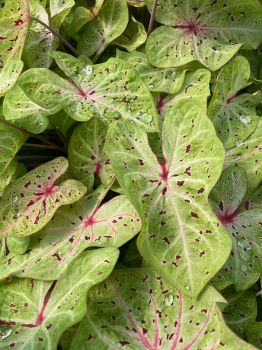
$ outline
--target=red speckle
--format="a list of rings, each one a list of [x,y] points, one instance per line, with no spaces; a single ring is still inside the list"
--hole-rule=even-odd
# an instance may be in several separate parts
[[[188,153],[191,151],[191,145],[190,144],[186,146],[186,148],[185,152]]]
[[[191,212],[191,216],[195,218],[199,218],[197,214],[198,213],[196,213],[192,211]]]
[[[177,181],[177,185],[179,186],[183,186],[184,182],[185,181]]]
[[[237,215],[235,212],[231,213],[228,211],[227,211],[220,213],[221,212],[216,213],[217,216],[219,220],[220,220],[222,224],[226,226],[227,225],[229,225],[233,224]]]
[[[237,94],[236,94],[232,96],[227,99],[226,103],[229,104],[239,95]]]
[[[99,161],[95,163],[95,171],[94,171],[97,176],[99,175],[102,168],[102,166],[100,162]]]
[[[162,110],[165,104],[164,100],[164,96],[160,96],[159,100],[158,100],[156,105],[158,113],[161,114],[161,110]]]
[[[15,25],[18,26],[19,26],[24,23],[23,20],[19,19],[15,21]]]

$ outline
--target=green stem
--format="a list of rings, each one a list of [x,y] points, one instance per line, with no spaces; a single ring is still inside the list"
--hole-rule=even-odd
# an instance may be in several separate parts
[[[32,16],[31,15],[30,19],[40,24],[48,30],[62,42],[76,57],[79,56],[79,52],[66,40],[63,36],[50,27],[45,23],[39,19]]]

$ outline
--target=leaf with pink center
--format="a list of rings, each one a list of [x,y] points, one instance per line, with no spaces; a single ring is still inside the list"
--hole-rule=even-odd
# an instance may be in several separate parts
[[[78,180],[79,180],[87,187],[88,191],[92,190],[94,184],[95,176],[99,177],[103,185],[106,187],[114,180],[114,174],[109,157],[105,153],[104,147],[107,131],[107,125],[98,119],[92,118],[89,122],[83,123],[74,130],[70,140],[68,152],[70,168]]]
[[[156,16],[156,20],[165,25],[155,29],[148,39],[146,46],[146,53],[151,63],[156,66],[162,68],[178,66],[197,60],[211,70],[216,70],[220,68],[228,62],[240,48],[243,44],[253,48],[258,48],[262,40],[262,6],[260,2],[256,0],[247,0],[243,2],[236,2],[235,0],[221,1],[215,1],[195,0],[187,1],[173,0],[169,1],[165,0],[159,0],[157,5]],[[149,10],[152,9],[153,0],[147,0],[146,3]]]
[[[111,272],[117,260],[119,253],[116,248],[105,248],[102,249],[84,252],[70,266],[65,276],[58,281],[48,282],[25,279],[13,279],[11,283],[0,284],[0,298],[1,302],[0,315],[0,325],[5,327],[9,330],[8,336],[1,340],[0,345],[0,349],[7,349],[11,348],[20,350],[22,348],[30,350],[53,350],[57,349],[59,338],[66,329],[80,321],[84,316],[86,312],[86,293],[92,286],[103,281]]]
[[[216,182],[221,172],[224,158],[224,150],[220,142],[217,138],[212,124],[200,107],[189,101],[185,101],[169,112],[163,123],[162,142],[164,161],[160,163],[150,148],[145,131],[130,122],[120,121],[112,124],[109,129],[105,148],[112,161],[112,166],[122,190],[137,210],[143,222],[142,231],[138,239],[138,247],[143,257],[151,267],[159,273],[172,284],[193,296],[197,296],[206,284],[222,266],[226,260],[230,251],[231,239],[210,208],[208,202],[208,194]]]
[[[41,231],[35,236],[31,238],[28,253],[21,255],[9,254],[0,261],[1,266],[0,279],[3,279],[11,275],[15,275],[19,277],[27,277],[46,280],[52,280],[60,278],[66,270],[69,264],[84,250],[90,247],[119,247],[131,239],[140,231],[141,225],[141,221],[135,209],[125,196],[121,195],[116,197],[105,203],[101,204],[108,190],[101,187],[91,194],[83,198],[76,204],[59,209],[50,223]]]
[[[175,290],[160,277],[153,275],[149,269],[118,269],[102,284],[92,288],[88,294],[87,311],[85,318],[81,321],[72,341],[70,350],[79,349],[104,349],[167,350],[230,350],[234,349],[243,350],[256,349],[243,341],[227,328],[220,311],[216,304],[225,300],[212,288],[208,287],[197,300],[190,298],[179,291]]]
[[[71,204],[77,201],[85,194],[86,190],[85,186],[81,183],[75,180],[66,180],[59,185],[55,184],[59,177],[65,173],[68,167],[68,162],[64,157],[60,157],[38,167],[12,183],[5,191],[0,203],[0,236],[9,236],[14,237],[27,236],[37,232],[49,222],[58,208],[62,205],[66,205]]]
[[[29,100],[46,113],[53,114],[57,112],[63,108],[73,119],[80,121],[87,121],[93,117],[96,117],[108,123],[120,118],[132,120],[144,127],[149,131],[158,131],[158,125],[157,114],[152,96],[143,82],[132,68],[120,59],[111,58],[107,62],[95,65],[84,64],[83,61],[61,52],[53,52],[52,55],[59,67],[66,74],[67,79],[62,78],[52,71],[45,69],[30,69],[23,73],[19,79],[19,86]],[[20,98],[12,104],[12,112],[21,111],[20,103]],[[26,108],[22,108],[24,112],[23,116],[26,116]],[[7,105],[8,107],[8,97],[3,109]],[[32,114],[29,107],[28,115]]]
[[[121,35],[127,27],[129,18],[128,13],[128,8],[126,0],[105,0],[103,5],[100,10],[97,16],[95,16],[93,20],[88,22],[85,26],[84,30],[79,38],[78,45],[78,50],[83,54],[87,55],[88,57],[93,56],[95,61],[99,57],[106,47]]]
[[[245,206],[242,206],[246,192],[247,184],[246,174],[244,170],[238,167],[229,167],[223,173],[217,184],[210,195],[210,201],[214,211],[221,222],[227,229],[231,233],[233,244],[231,253],[226,263],[216,277],[214,283],[219,289],[231,284],[235,285],[236,290],[244,290],[252,286],[260,277],[262,268],[262,255],[261,226],[262,214],[260,209],[252,208],[247,201]]]
[[[257,126],[260,117],[257,114],[257,107],[260,102],[261,98],[259,95],[246,93],[241,94],[240,90],[250,85],[249,81],[250,77],[250,67],[248,61],[242,56],[238,56],[221,69],[216,79],[213,95],[208,107],[208,114],[214,124],[218,136],[226,149],[233,147],[249,137],[248,136],[253,133]]]

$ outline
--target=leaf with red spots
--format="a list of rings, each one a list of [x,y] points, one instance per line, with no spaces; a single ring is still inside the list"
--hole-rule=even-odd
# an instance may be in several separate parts
[[[0,345],[0,349],[7,349],[11,348],[19,350],[23,348],[29,350],[44,350],[48,349],[53,350],[57,349],[59,338],[66,329],[80,321],[84,316],[86,312],[86,293],[92,286],[103,281],[111,272],[117,260],[119,253],[116,248],[106,248],[102,249],[84,252],[71,264],[67,272],[59,281],[49,282],[25,279],[14,279],[10,284],[0,284],[0,325],[8,327],[9,331],[9,335],[1,340]]]
[[[105,149],[110,157],[118,181],[123,191],[137,210],[143,222],[142,231],[138,239],[138,247],[143,257],[149,265],[169,281],[173,285],[194,296],[198,295],[206,284],[222,266],[226,260],[230,251],[231,243],[230,237],[213,213],[208,204],[208,195],[220,175],[224,158],[224,150],[220,142],[216,137],[213,125],[203,113],[202,108],[189,101],[185,101],[171,110],[164,120],[162,133],[164,162],[160,163],[148,145],[147,135],[143,130],[132,123],[125,121],[120,121],[112,124],[109,128]]]
[[[262,97],[246,93],[240,95],[239,91],[250,85],[249,81],[250,75],[250,67],[248,61],[242,56],[238,56],[225,66],[222,68],[217,77],[213,95],[208,107],[208,114],[214,124],[218,136],[223,143],[224,147],[227,149],[235,146],[244,140],[256,129],[259,119],[256,109]]]
[[[245,337],[245,332],[248,326],[251,322],[255,322],[257,315],[257,303],[255,291],[250,289],[243,292],[235,292],[233,288],[230,287],[222,292],[223,297],[226,299],[227,303],[222,309],[224,318],[228,326],[237,334],[242,337]]]
[[[27,32],[27,29],[29,21],[29,0],[7,0],[3,9],[0,13],[0,69],[4,67],[6,63],[15,59],[20,59],[22,54],[24,44]]]
[[[70,204],[76,202],[85,194],[86,190],[85,186],[81,183],[75,180],[66,180],[60,185],[56,184],[57,179],[64,174],[68,167],[68,162],[64,157],[60,157],[38,167],[12,183],[6,190],[0,203],[0,236],[9,236],[13,237],[26,236],[30,235],[38,231],[46,225],[51,219],[58,208],[62,205]]]
[[[95,175],[101,179],[102,184],[106,187],[111,183],[114,178],[114,173],[111,166],[111,162],[104,150],[104,146],[107,130],[107,125],[97,119],[94,118],[89,121],[80,125],[74,132],[70,140],[68,152],[69,154],[69,161],[70,167],[76,178],[82,182],[87,187],[88,191],[92,190],[94,183]]]
[[[129,53],[123,51],[117,50],[117,57],[127,62],[134,67],[137,72],[146,84],[149,90],[153,92],[161,92],[166,93],[173,94],[179,91],[183,84],[185,78],[185,74],[187,70],[184,68],[168,68],[162,69],[153,67],[149,62],[146,56],[143,52],[136,51]]]
[[[246,206],[241,206],[245,197],[247,186],[247,179],[244,169],[237,167],[229,167],[223,173],[217,184],[210,195],[210,201],[217,216],[231,234],[233,242],[232,251],[226,263],[218,274],[214,280],[214,284],[221,288],[229,284],[234,284],[237,290],[244,290],[252,286],[260,278],[262,267],[262,252],[261,229],[262,214],[261,209],[253,209],[247,200]]]
[[[7,91],[13,87],[22,71],[23,67],[23,62],[20,60],[14,59],[11,61],[7,62],[4,66],[2,70],[0,70],[0,97],[4,95]]]
[[[179,291],[175,290],[158,276],[154,276],[149,269],[117,269],[106,281],[90,290],[87,300],[87,314],[80,324],[72,341],[70,350],[79,349],[85,350],[90,349],[104,349],[169,350],[230,350],[234,349],[243,350],[256,350],[252,346],[246,343],[239,338],[226,326],[219,309],[216,303],[225,301],[213,288],[209,287],[202,293],[199,299],[195,300],[190,298]]]
[[[245,140],[236,145],[237,146],[226,151],[225,167],[228,167],[232,165],[238,166],[244,168],[246,171],[248,182],[247,194],[249,195],[253,193],[258,187],[262,180],[262,122],[261,117],[255,131]]]
[[[233,0],[221,1],[189,0],[191,1],[171,0],[158,0],[156,15],[156,20],[164,25],[154,30],[147,41],[146,48],[146,53],[151,63],[156,66],[162,68],[180,66],[192,61],[197,60],[211,70],[216,70],[220,68],[230,60],[243,44],[256,49],[260,44],[262,40],[262,6],[258,0],[246,0],[243,2]],[[151,11],[153,0],[146,0],[147,7]]]
[[[19,277],[28,277],[46,280],[52,280],[60,278],[67,268],[70,263],[84,250],[90,247],[119,247],[131,239],[140,231],[141,225],[140,219],[136,211],[130,202],[122,195],[115,197],[101,206],[101,203],[109,189],[98,188],[94,193],[83,198],[76,204],[59,209],[50,223],[41,231],[36,236],[32,237],[27,254],[21,255],[9,254],[0,261],[1,268],[0,275],[0,279],[3,279],[10,275],[15,275]]]
[[[93,117],[97,117],[107,122],[120,118],[131,120],[143,126],[149,131],[158,131],[158,126],[157,113],[154,104],[153,98],[142,81],[132,69],[121,60],[113,58],[109,59],[107,62],[91,66],[82,63],[83,61],[61,52],[53,52],[52,55],[60,69],[64,71],[68,78],[68,80],[62,78],[53,72],[44,68],[40,69],[31,69],[22,74],[18,82],[20,87],[28,98],[42,111],[42,109],[50,115],[56,113],[62,108],[74,119],[80,121],[86,121]],[[19,114],[21,108],[17,99],[12,111],[14,114],[17,108]],[[28,114],[32,113],[29,107]],[[26,109],[21,109],[24,111],[26,116]]]
[[[83,54],[87,55],[88,57],[93,56],[95,61],[105,49],[105,48],[122,34],[126,28],[128,24],[128,8],[126,0],[105,0],[103,5],[97,16],[91,21],[86,24],[83,32],[79,38],[78,45],[78,50]]]

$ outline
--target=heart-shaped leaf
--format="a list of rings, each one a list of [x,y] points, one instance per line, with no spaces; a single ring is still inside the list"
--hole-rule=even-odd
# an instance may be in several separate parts
[[[229,350],[236,349],[241,350],[256,349],[243,341],[227,328],[216,303],[225,301],[213,288],[209,287],[203,292],[198,300],[191,299],[164,282],[160,276],[154,276],[148,269],[134,269],[124,270],[120,269],[115,271],[104,283],[91,289],[88,295],[87,314],[80,324],[73,339],[70,350],[79,349],[117,349],[156,350],[160,349],[171,350],[191,350],[195,349],[202,350]]]
[[[166,93],[173,94],[179,91],[182,87],[185,77],[186,69],[182,68],[183,69],[165,68],[167,69],[156,68],[151,65],[148,60],[145,54],[141,52],[137,51],[130,53],[125,52],[118,50],[117,53],[117,57],[127,62],[134,67],[137,72],[146,84],[149,90],[153,92],[161,92]]]
[[[217,70],[230,60],[243,44],[256,49],[262,41],[262,7],[259,1],[255,0],[247,0],[241,3],[234,0],[222,1],[190,0],[190,2],[186,1],[172,0],[159,0],[157,5],[156,16],[157,21],[167,25],[157,28],[150,36],[146,45],[146,51],[148,58],[152,64],[158,67],[169,67],[180,66],[192,61],[197,60],[211,70]],[[153,0],[145,0],[150,11],[152,7]]]
[[[252,194],[258,187],[262,180],[262,124],[262,120],[260,120],[255,131],[245,140],[226,152],[225,167],[228,167],[232,165],[238,166],[244,168],[246,171],[248,182],[247,195]]]
[[[53,113],[63,108],[73,119],[81,121],[86,121],[93,117],[98,117],[108,122],[121,117],[125,119],[130,119],[146,127],[148,131],[157,131],[157,115],[152,96],[151,95],[142,81],[132,69],[121,60],[112,58],[104,63],[92,66],[88,65],[86,66],[79,60],[67,54],[59,52],[53,52],[51,57],[54,57],[58,65],[65,73],[69,79],[67,80],[63,79],[51,71],[44,69],[31,69],[22,74],[19,80],[19,84],[29,98],[42,108]],[[16,109],[21,110],[20,106],[16,104]],[[3,111],[6,113],[5,106]]]
[[[78,43],[78,49],[81,53],[86,54],[88,57],[93,56],[95,61],[109,44],[119,37],[124,31],[128,24],[128,8],[126,0],[105,0],[103,5],[98,15],[91,21],[86,24],[84,28],[84,31],[80,37]]]
[[[164,120],[162,136],[164,162],[160,163],[149,146],[146,133],[131,122],[121,121],[110,125],[105,148],[110,158],[119,183],[123,191],[136,208],[143,222],[143,228],[138,240],[138,246],[142,255],[147,262],[173,285],[192,295],[197,296],[209,280],[222,266],[229,254],[231,245],[230,238],[209,207],[207,200],[208,195],[220,175],[224,158],[224,150],[220,142],[216,137],[214,128],[209,120],[195,104],[189,101],[185,101],[169,113]]]
[[[1,266],[0,278],[3,279],[10,275],[15,275],[21,277],[30,277],[38,279],[51,280],[60,278],[70,263],[84,250],[89,247],[119,247],[135,236],[140,230],[141,224],[140,219],[136,211],[130,202],[122,195],[116,197],[102,205],[101,202],[106,194],[107,190],[101,188],[92,194],[82,199],[76,204],[59,209],[53,219],[37,236],[32,238],[29,248],[29,253],[19,256],[10,254],[0,262]]]
[[[129,52],[131,52],[135,50],[145,42],[147,38],[147,34],[143,24],[139,22],[132,16],[125,30],[122,35],[117,38],[113,43],[117,45],[124,48]]]
[[[243,292],[236,292],[230,287],[222,293],[223,297],[227,300],[228,304],[222,309],[224,318],[228,326],[237,334],[243,338],[245,334],[245,331],[249,324],[255,321],[257,316],[257,304],[255,292],[252,290],[247,290]]]
[[[239,95],[239,91],[249,85],[250,69],[248,61],[243,56],[238,56],[225,66],[222,68],[217,77],[213,95],[208,107],[208,114],[215,126],[218,136],[223,143],[225,148],[227,149],[234,146],[244,140],[256,129],[259,119],[256,108],[262,98],[246,93]]]
[[[252,209],[248,207],[241,208],[240,205],[244,199],[247,186],[246,174],[244,170],[238,167],[229,167],[223,173],[217,184],[210,195],[210,200],[215,212],[217,216],[231,234],[233,243],[232,251],[225,265],[218,275],[224,280],[225,278],[235,285],[237,290],[244,290],[248,288],[258,280],[260,276],[262,268],[262,257],[261,226],[262,214],[260,209]],[[220,284],[218,279],[218,285]]]
[[[15,59],[20,59],[22,54],[24,44],[27,32],[27,29],[29,21],[29,0],[6,0],[5,5],[0,14],[0,69],[3,68],[6,63]]]
[[[90,190],[93,188],[95,175],[99,176],[106,188],[112,181],[114,177],[114,173],[111,166],[111,162],[104,150],[104,145],[107,132],[107,126],[102,122],[94,118],[89,121],[80,125],[74,132],[70,140],[68,152],[70,168],[78,180],[79,180]]]
[[[47,282],[25,279],[14,279],[11,284],[0,284],[0,298],[1,302],[0,317],[0,325],[8,327],[10,335],[1,340],[0,345],[0,349],[14,348],[15,349],[41,350],[48,349],[53,350],[57,349],[58,341],[64,330],[81,320],[85,314],[86,310],[86,294],[89,288],[105,279],[111,272],[117,260],[119,254],[117,248],[107,248],[85,252],[74,261],[70,266],[66,275],[57,282]]]
[[[15,181],[6,190],[0,204],[0,235],[17,237],[30,235],[38,231],[50,221],[58,207],[76,202],[85,194],[86,190],[85,186],[76,180],[66,180],[60,185],[56,184],[57,179],[66,172],[68,166],[68,162],[64,157],[59,157],[34,169],[21,178]]]

